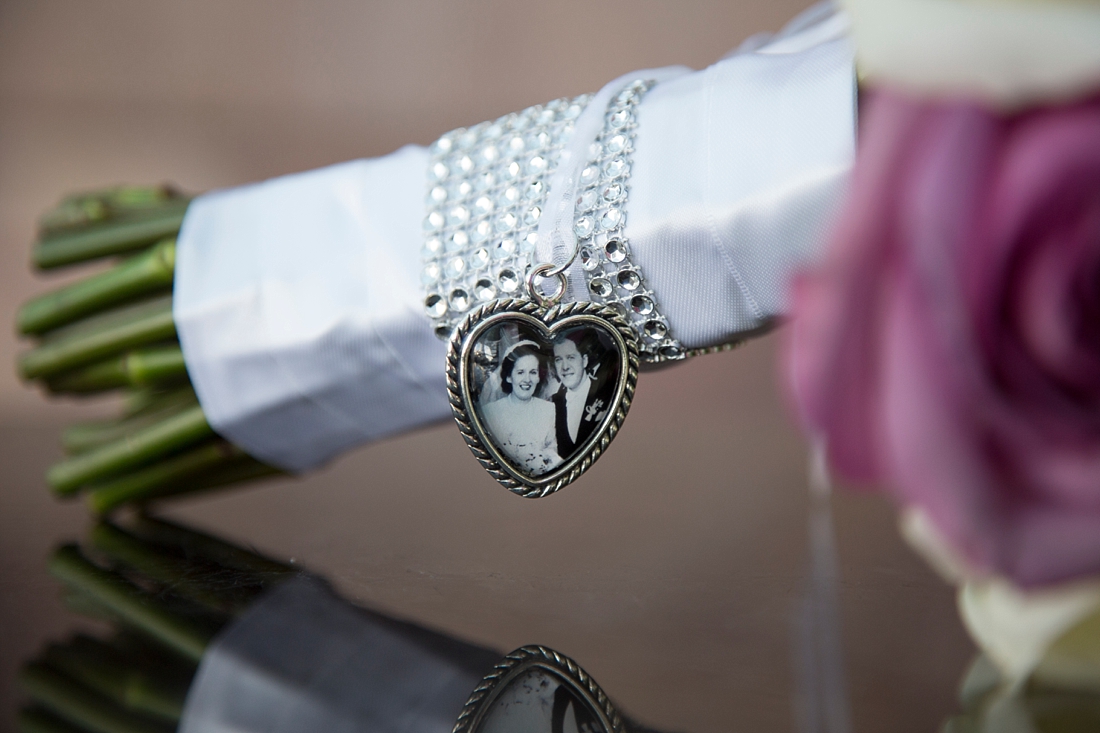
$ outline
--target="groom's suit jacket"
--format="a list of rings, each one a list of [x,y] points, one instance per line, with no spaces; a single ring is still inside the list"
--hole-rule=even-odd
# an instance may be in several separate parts
[[[559,456],[564,460],[571,456],[578,446],[582,446],[604,418],[609,409],[615,380],[590,378],[588,394],[584,403],[583,413],[575,441],[570,437],[568,427],[566,393],[566,388],[563,384],[552,398],[555,409],[555,433]]]

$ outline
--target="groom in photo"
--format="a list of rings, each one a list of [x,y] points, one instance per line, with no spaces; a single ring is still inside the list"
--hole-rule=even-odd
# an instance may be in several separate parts
[[[590,353],[582,332],[575,331],[556,337],[553,347],[553,368],[561,386],[552,399],[555,409],[555,430],[558,454],[565,461],[583,444],[607,414],[611,400],[612,381],[601,375],[598,363],[590,363]]]

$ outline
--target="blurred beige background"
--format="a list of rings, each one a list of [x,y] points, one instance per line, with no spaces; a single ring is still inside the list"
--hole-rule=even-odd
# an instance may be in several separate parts
[[[608,455],[577,485],[550,499],[533,503],[509,495],[483,475],[450,425],[368,446],[309,479],[277,481],[240,492],[177,503],[170,514],[325,573],[357,601],[502,649],[543,642],[577,658],[629,713],[654,726],[676,731],[799,730],[794,622],[808,573],[804,447],[783,406],[775,378],[775,335],[739,350],[642,377],[630,421]],[[108,184],[170,181],[197,192],[390,151],[406,142],[427,143],[444,131],[557,97],[591,91],[630,69],[677,63],[703,68],[753,32],[777,29],[807,4],[796,0],[537,2],[314,1],[62,2],[1,0],[0,5],[0,322],[11,325],[18,303],[72,275],[35,276],[26,266],[36,216],[65,192]],[[890,505],[877,498],[843,494],[835,503],[841,574],[842,632],[855,731],[933,731],[954,706],[954,688],[972,651],[955,617],[951,592],[899,543]],[[80,622],[63,611],[43,564],[52,545],[78,536],[88,522],[83,506],[52,501],[41,479],[64,422],[108,407],[50,403],[20,384],[12,368],[0,366],[0,731],[8,728],[19,696],[10,683],[20,661]],[[8,326],[0,330],[0,364],[11,365],[21,347]]]

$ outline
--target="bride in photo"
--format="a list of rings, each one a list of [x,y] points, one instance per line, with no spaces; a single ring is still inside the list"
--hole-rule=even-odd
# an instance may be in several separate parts
[[[538,396],[540,390],[548,378],[548,357],[534,341],[524,340],[513,345],[506,353],[500,364],[500,386],[505,395],[482,408],[483,423],[494,444],[516,466],[532,476],[538,476],[552,469],[562,462],[557,453],[555,438],[555,409],[551,402]]]

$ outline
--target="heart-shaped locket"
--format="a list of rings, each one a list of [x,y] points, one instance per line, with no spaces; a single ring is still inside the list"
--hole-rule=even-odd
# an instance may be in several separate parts
[[[484,468],[505,487],[525,497],[544,497],[576,479],[600,456],[617,433],[631,404],[638,374],[639,359],[636,332],[612,307],[586,302],[563,304],[545,308],[530,300],[506,299],[492,302],[470,313],[452,334],[448,351],[447,375],[451,406],[466,443]]]

